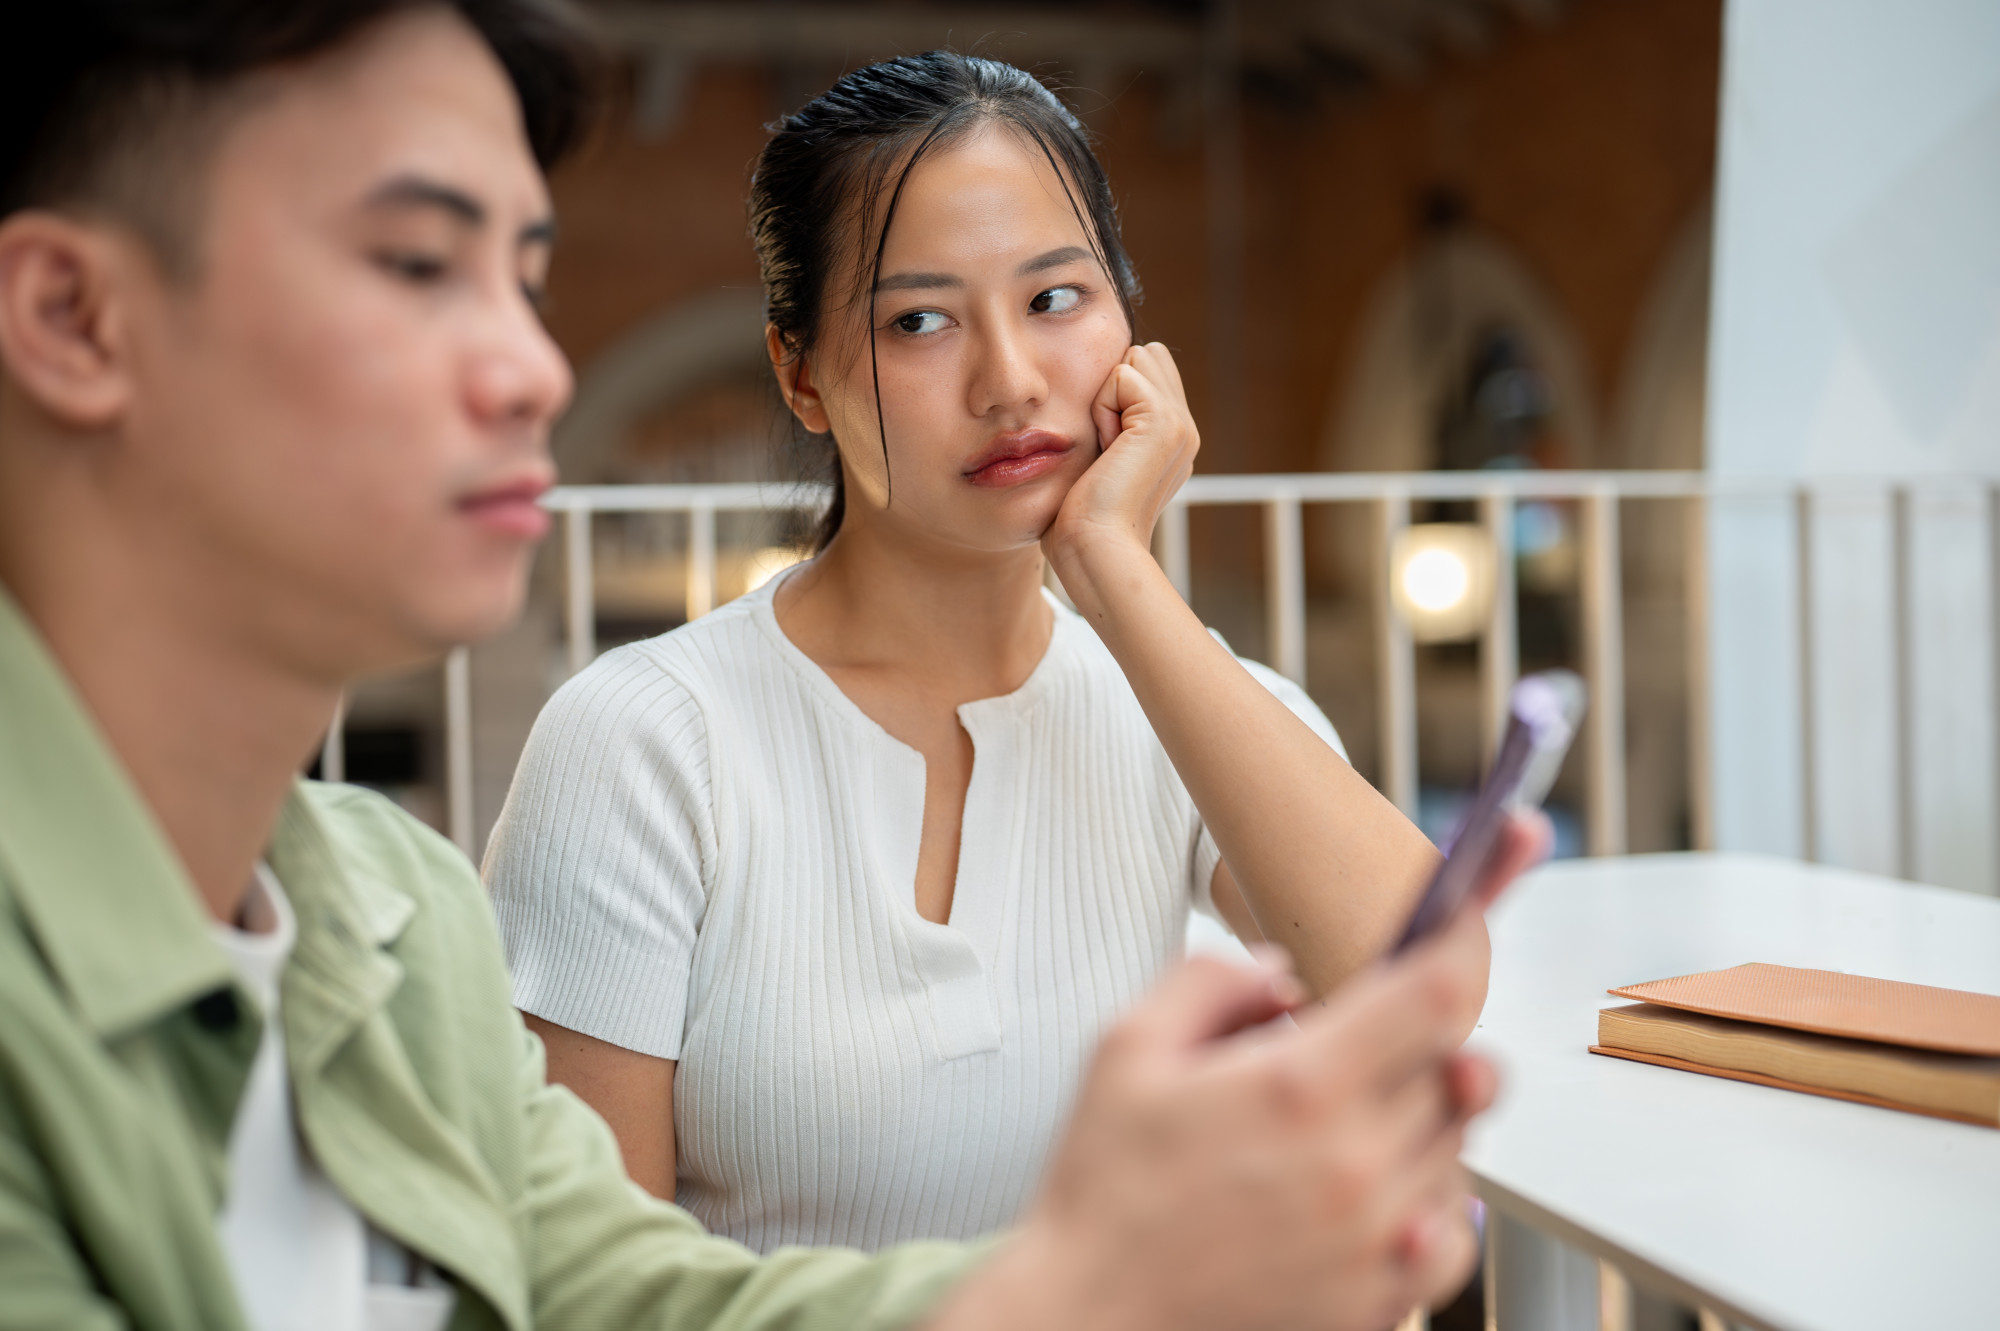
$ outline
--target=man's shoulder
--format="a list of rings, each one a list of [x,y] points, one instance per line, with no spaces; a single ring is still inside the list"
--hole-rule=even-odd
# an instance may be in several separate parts
[[[315,814],[344,872],[351,878],[358,875],[368,880],[361,888],[385,887],[408,896],[419,906],[486,912],[485,896],[474,865],[454,843],[383,794],[362,786],[306,780],[299,783],[299,793]]]

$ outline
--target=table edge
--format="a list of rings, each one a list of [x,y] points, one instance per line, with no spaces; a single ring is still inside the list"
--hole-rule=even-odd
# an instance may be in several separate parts
[[[1489,1208],[1602,1260],[1607,1261],[1634,1284],[1652,1294],[1698,1308],[1706,1308],[1743,1327],[1758,1331],[1804,1331],[1802,1327],[1782,1325],[1717,1295],[1537,1203],[1468,1165],[1467,1169],[1479,1197]]]

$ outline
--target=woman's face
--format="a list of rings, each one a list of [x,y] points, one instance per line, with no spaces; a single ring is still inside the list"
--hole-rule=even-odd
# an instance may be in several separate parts
[[[820,346],[804,367],[793,401],[808,429],[833,430],[848,481],[845,525],[884,524],[929,542],[989,552],[1033,544],[1052,523],[1065,495],[1100,451],[1091,403],[1132,339],[1117,293],[1058,177],[1039,147],[1005,127],[988,125],[925,157],[908,176],[888,236],[870,312],[883,408],[878,432],[867,327],[854,309],[832,300]]]

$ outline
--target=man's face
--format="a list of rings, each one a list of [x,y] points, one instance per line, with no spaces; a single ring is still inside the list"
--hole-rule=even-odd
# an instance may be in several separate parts
[[[447,9],[423,9],[379,23],[333,54],[258,75],[207,164],[194,276],[143,286],[132,305],[133,391],[119,441],[126,507],[167,534],[215,583],[215,606],[249,607],[258,622],[238,626],[305,668],[342,676],[393,666],[499,629],[519,610],[529,556],[548,519],[533,501],[554,481],[547,433],[573,387],[569,369],[533,309],[551,247],[549,200],[505,73],[476,33]]]

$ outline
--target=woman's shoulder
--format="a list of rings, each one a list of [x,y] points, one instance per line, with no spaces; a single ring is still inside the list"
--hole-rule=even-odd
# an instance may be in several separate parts
[[[653,747],[663,739],[694,738],[706,730],[709,719],[725,714],[760,688],[759,676],[770,671],[773,654],[753,618],[745,597],[662,634],[609,649],[555,690],[537,722],[538,731],[571,733],[587,744],[622,750]]]
[[[604,652],[563,686],[557,696],[567,693],[595,697],[657,691],[680,692],[701,702],[743,688],[749,676],[775,662],[775,654],[756,620],[758,592],[730,602],[705,615],[653,637],[630,642]]]

